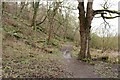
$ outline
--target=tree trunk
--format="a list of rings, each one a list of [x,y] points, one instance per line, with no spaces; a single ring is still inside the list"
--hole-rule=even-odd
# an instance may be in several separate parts
[[[49,32],[49,36],[48,40],[49,42],[47,43],[51,43],[52,41],[52,36],[53,28],[54,20],[54,16],[53,18],[50,25]]]
[[[18,3],[16,1],[16,15],[15,13],[16,17],[18,13],[17,14],[18,10]]]
[[[89,49],[89,45],[90,37],[89,33],[90,35],[89,29],[85,29],[87,30],[80,31],[80,35],[81,39],[80,38],[81,42],[80,41],[81,46],[79,55],[79,59],[87,58],[91,58],[90,52]]]
[[[50,25],[49,30],[48,42],[49,44],[52,43],[52,40],[53,28],[55,20],[55,16],[57,13],[57,9],[58,11],[59,5],[61,3],[57,2],[56,1],[56,6],[54,10],[53,11],[53,16],[52,16]]]
[[[35,3],[34,5],[34,1],[33,4],[34,12],[32,22],[31,26],[35,26],[33,28],[33,30],[36,30],[36,19],[39,6],[39,2],[35,2]]]
[[[2,15],[5,9],[5,2],[1,2],[2,4]]]
[[[36,15],[37,17],[36,12],[35,10],[32,21],[32,25],[33,27],[34,25],[33,30],[36,30]]]
[[[86,57],[91,59],[90,51],[89,47],[90,39],[90,29],[87,29],[87,37],[86,35],[87,39],[87,44],[86,42],[87,47],[86,52],[87,50],[86,55],[87,53]]]
[[[79,15],[80,27],[80,38],[81,42],[80,43],[81,47],[80,52],[78,56],[78,59],[82,59],[87,58],[91,59],[91,57],[89,47],[90,36],[91,22],[93,17],[92,6],[92,2],[88,2],[87,7],[87,11],[86,15],[85,13],[84,9],[85,11],[84,6],[84,0],[83,2],[79,2],[78,7],[79,11]]]
[[[18,15],[19,16],[20,16],[25,6],[25,2],[21,2],[20,6],[21,5],[20,11]]]

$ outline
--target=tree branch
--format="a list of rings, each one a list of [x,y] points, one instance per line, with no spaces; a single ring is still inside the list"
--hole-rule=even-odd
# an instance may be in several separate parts
[[[42,19],[44,20],[36,24],[37,26],[41,24],[46,20],[47,16],[44,17],[46,18]]]
[[[112,17],[103,16],[104,19],[111,19],[115,18],[120,17],[120,16],[116,16]]]
[[[63,23],[65,22],[60,22],[59,20],[55,18],[55,22],[56,20],[60,25],[64,26]]]
[[[120,15],[120,12],[114,10],[110,10],[105,9],[101,10],[94,10],[93,14],[94,13],[93,15],[104,13],[106,12],[116,14]]]
[[[104,22],[109,26],[110,29],[110,24],[103,18]]]

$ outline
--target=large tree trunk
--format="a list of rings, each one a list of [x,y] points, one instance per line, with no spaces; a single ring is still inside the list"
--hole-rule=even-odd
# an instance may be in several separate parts
[[[80,31],[80,35],[81,39],[80,37],[81,43],[80,41],[81,46],[79,55],[79,59],[87,58],[91,58],[91,57],[89,49],[89,45],[90,37],[90,29],[88,29]]]
[[[86,15],[85,13],[84,9],[85,11],[84,6],[84,0],[83,2],[79,2],[78,7],[79,11],[79,15],[80,27],[80,36],[81,44],[80,42],[81,47],[80,52],[78,56],[78,59],[91,58],[89,47],[90,35],[91,23],[93,15],[91,14],[93,14],[92,9],[92,2],[88,2],[87,7],[87,11]]]

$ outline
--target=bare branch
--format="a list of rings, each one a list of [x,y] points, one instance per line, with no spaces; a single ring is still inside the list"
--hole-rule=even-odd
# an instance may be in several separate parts
[[[105,20],[106,19],[111,19],[115,18],[120,17],[120,16],[116,16],[112,17],[103,16]]]
[[[109,29],[111,27],[109,23],[103,18],[104,22],[109,26]]]
[[[45,17],[42,21],[35,25],[37,25],[37,26],[41,24],[46,20],[47,16],[45,16]]]
[[[71,7],[63,6],[59,6],[67,9],[71,9],[69,10],[73,9],[71,10],[77,10],[77,8]]]
[[[113,4],[109,1],[111,0],[104,0],[104,1],[101,5],[100,3],[101,7],[103,7],[105,9],[109,9]]]
[[[101,16],[97,16],[99,17],[93,17],[96,18],[101,18]]]
[[[120,12],[114,10],[110,10],[105,9],[101,10],[94,10],[93,14],[94,13],[93,15],[104,13],[106,12],[116,14],[120,15]]]

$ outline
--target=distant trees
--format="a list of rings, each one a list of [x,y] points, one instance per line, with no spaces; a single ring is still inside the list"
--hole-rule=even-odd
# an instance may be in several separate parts
[[[21,2],[21,3],[20,13],[18,14],[21,14],[25,6],[25,2]]]
[[[27,2],[21,2],[20,5],[19,13],[18,16],[20,16],[25,8],[28,7],[29,3]]]
[[[95,33],[91,33],[90,36],[91,36],[90,47],[91,48],[97,49],[101,49],[102,42],[100,37]]]
[[[117,44],[115,43],[117,42],[116,38],[114,38],[118,36],[114,33],[113,34],[114,30],[111,30],[110,32],[110,30],[112,26],[112,25],[109,24],[105,22],[104,22],[100,25],[99,32],[98,30],[100,37],[101,35],[101,41],[102,45],[101,46],[102,52],[104,52],[109,49],[116,50],[117,49]],[[116,45],[116,46],[113,47],[113,45],[115,45],[116,44]],[[108,25],[110,26],[107,26]],[[111,32],[112,32],[112,33],[111,34]],[[114,40],[114,41],[113,42],[113,40]]]
[[[117,35],[113,36],[103,36],[105,37],[101,36],[98,36],[97,33],[91,33],[90,36],[91,34],[90,48],[97,49],[103,50],[101,51],[104,52],[107,50],[113,50],[117,51],[118,49],[118,36]]]

